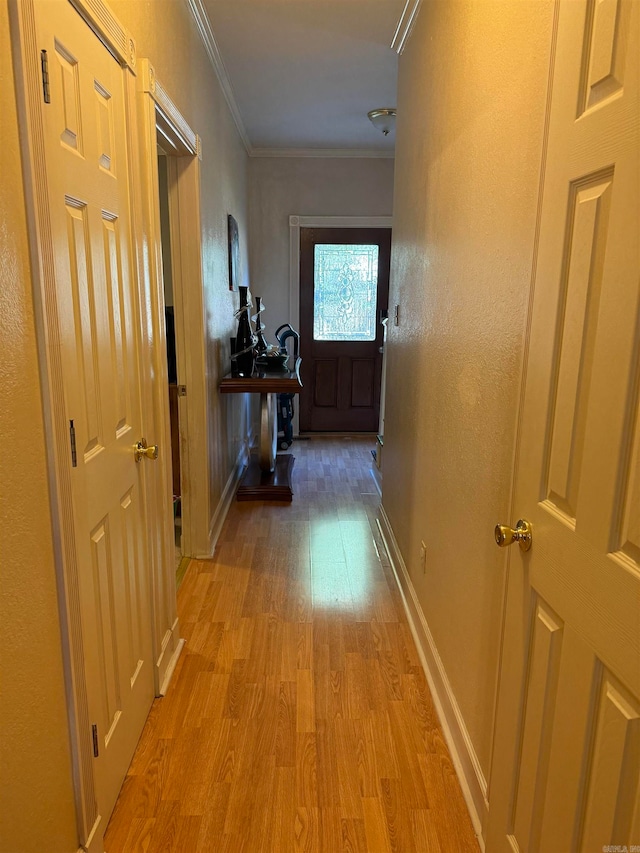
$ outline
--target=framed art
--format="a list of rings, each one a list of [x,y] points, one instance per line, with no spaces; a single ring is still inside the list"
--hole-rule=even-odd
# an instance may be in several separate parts
[[[240,260],[238,224],[233,215],[228,214],[228,244],[229,266],[229,290],[233,291],[237,291],[240,284],[241,275],[240,272]]]

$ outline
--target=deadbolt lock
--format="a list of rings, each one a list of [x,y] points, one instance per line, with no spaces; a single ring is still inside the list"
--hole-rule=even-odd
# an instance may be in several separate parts
[[[532,542],[532,527],[531,523],[521,518],[517,523],[515,529],[505,525],[496,525],[494,533],[496,544],[500,547],[506,547],[517,541],[521,550],[525,552],[531,548]]]
[[[146,439],[142,438],[134,447],[134,456],[136,463],[141,461],[141,459],[146,458],[153,460],[157,460],[158,456],[158,445],[147,445]]]

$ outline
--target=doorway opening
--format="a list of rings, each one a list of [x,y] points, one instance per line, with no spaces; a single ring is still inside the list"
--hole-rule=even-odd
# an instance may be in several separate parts
[[[202,152],[200,139],[188,125],[153,73],[150,65],[143,60],[142,84],[150,97],[142,103],[149,163],[145,184],[149,271],[155,291],[150,313],[156,345],[151,347],[153,371],[149,378],[155,416],[162,432],[165,464],[163,484],[158,484],[166,519],[166,530],[162,547],[162,564],[172,570],[172,579],[165,592],[175,594],[176,567],[179,579],[190,558],[211,554],[209,469],[207,465],[199,465],[194,461],[206,458],[209,432],[202,267],[200,204],[200,171]]]
[[[183,521],[185,510],[182,500],[181,478],[182,472],[180,448],[180,437],[182,425],[180,421],[179,406],[180,386],[178,382],[177,351],[173,277],[173,264],[171,240],[171,225],[169,195],[169,158],[159,143],[158,148],[158,189],[160,220],[160,233],[166,338],[170,435],[172,474],[172,496],[176,577],[179,585],[188,563],[183,546]]]

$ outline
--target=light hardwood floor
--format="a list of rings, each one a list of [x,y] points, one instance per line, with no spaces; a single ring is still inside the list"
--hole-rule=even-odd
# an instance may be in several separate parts
[[[107,853],[226,851],[230,853],[342,853],[420,853],[477,852],[479,848],[410,633],[393,573],[383,552],[375,524],[378,501],[371,473],[371,440],[330,438],[294,443],[294,501],[290,506],[271,503],[233,503],[212,561],[192,561],[179,592],[179,616],[186,645],[167,696],[155,702],[108,828],[105,843]]]

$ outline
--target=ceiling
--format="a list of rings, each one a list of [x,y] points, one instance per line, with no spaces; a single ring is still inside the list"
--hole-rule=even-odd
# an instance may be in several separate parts
[[[336,154],[348,155],[393,156],[394,132],[386,137],[369,122],[366,112],[375,108],[396,106],[397,65],[398,55],[390,46],[407,0],[202,0],[221,60],[217,68],[227,75],[226,94],[252,154],[311,153],[319,149],[329,149]]]

